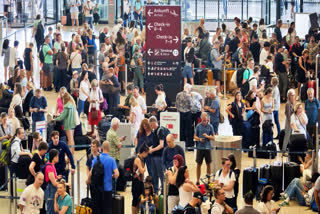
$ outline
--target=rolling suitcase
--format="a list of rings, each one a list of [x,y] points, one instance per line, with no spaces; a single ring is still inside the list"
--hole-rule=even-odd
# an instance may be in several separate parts
[[[81,205],[77,206],[76,209],[76,213],[78,214],[82,213],[89,214],[94,213],[94,203],[93,199],[89,197],[89,186],[87,186],[87,197],[82,199],[81,201]]]
[[[246,148],[247,150],[251,145],[252,147],[251,135],[252,137],[251,126],[251,125],[249,121],[244,121],[243,124],[243,135],[242,148]]]
[[[243,196],[247,193],[251,191],[251,192],[255,193],[257,188],[258,180],[258,169],[250,167],[251,168],[248,168],[244,169],[243,174],[243,191],[242,189]]]
[[[285,172],[284,181],[284,188],[288,188],[287,187],[294,178],[300,178],[301,175],[300,170],[300,165],[294,162],[287,162],[289,163],[285,163],[284,168],[284,174]]]
[[[125,214],[124,197],[118,194],[115,194],[111,197],[113,197],[112,206],[112,213],[115,214]]]
[[[127,184],[127,181],[125,177],[125,171],[123,166],[119,165],[118,169],[119,171],[119,177],[117,179],[116,184],[116,188],[118,191],[125,192]]]
[[[281,165],[272,165],[271,168],[271,175],[270,186],[271,184],[274,188],[274,193],[273,200],[278,201],[280,196],[281,191],[282,193],[282,188],[283,166]]]
[[[208,70],[207,74],[208,84],[209,85],[213,85],[213,74],[212,70]]]
[[[99,132],[100,141],[102,141],[102,142],[106,140],[106,135],[111,126],[111,123],[105,118],[104,118],[99,122],[98,127],[98,134]]]
[[[271,179],[271,166],[267,164],[263,165],[260,167],[260,174],[259,178],[264,178],[268,180],[268,183]]]
[[[292,134],[290,137],[290,142],[288,146],[289,150],[289,158],[290,162],[294,162],[300,164],[300,162],[298,159],[298,158],[300,155],[303,159],[305,156],[305,154],[294,154],[291,152],[303,152],[307,150],[307,142],[305,138],[304,134]]]
[[[283,128],[280,132],[279,137],[279,142],[278,143],[280,150],[282,150],[284,138],[285,136],[285,131]]]

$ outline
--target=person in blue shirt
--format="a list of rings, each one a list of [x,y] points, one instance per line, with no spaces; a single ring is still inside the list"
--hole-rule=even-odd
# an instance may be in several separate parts
[[[175,144],[175,139],[173,135],[174,134],[168,134],[166,138],[166,141],[168,146],[164,148],[162,155],[163,170],[165,170],[173,166],[173,157],[178,154],[180,154],[185,160],[185,156],[183,148],[180,146]]]
[[[142,32],[143,28],[143,19],[142,21],[143,14],[142,14],[143,12],[144,4],[142,0],[135,0],[133,6],[134,12],[133,12],[135,20],[136,20],[136,24],[139,23],[140,25],[140,29]]]
[[[308,98],[305,102],[305,110],[308,120],[308,122],[306,128],[308,132],[311,139],[315,139],[316,133],[316,124],[318,117],[318,109],[320,108],[320,104],[319,100],[314,97],[314,90],[313,88],[309,88],[307,91],[307,94]]]
[[[66,162],[65,157],[66,153],[68,158],[69,158],[71,165],[71,173],[74,174],[75,170],[75,166],[73,156],[68,146],[65,142],[59,141],[59,132],[57,131],[53,131],[51,135],[51,140],[53,141],[49,143],[49,145],[48,154],[51,149],[55,149],[59,151],[59,162],[55,164],[57,175],[62,175],[62,179],[63,177],[68,183],[68,178],[69,170],[66,170]]]
[[[93,199],[95,203],[96,206],[95,213],[100,214],[111,214],[112,212],[112,181],[113,177],[115,179],[119,177],[119,172],[116,163],[114,159],[108,155],[110,148],[109,142],[105,141],[102,146],[103,153],[99,155],[100,160],[104,167],[104,184],[103,191],[102,195],[97,192],[93,195]],[[89,184],[91,183],[92,169],[89,175],[87,183]],[[95,157],[92,163],[92,168],[97,162],[97,157]]]
[[[203,160],[204,159],[205,159],[207,167],[207,174],[210,175],[211,173],[211,169],[210,165],[212,161],[211,152],[210,148],[211,146],[210,140],[214,140],[214,131],[212,126],[209,122],[209,120],[208,116],[206,112],[201,113],[201,123],[198,124],[195,131],[194,138],[197,142],[197,151],[196,155],[197,169],[197,184],[199,184],[199,182],[201,171],[201,167]]]
[[[41,89],[36,89],[35,91],[35,95],[31,98],[29,110],[32,115],[32,131],[35,132],[36,130],[36,122],[45,121],[45,114],[47,111],[47,101],[45,97],[41,95]]]
[[[218,130],[220,119],[220,101],[216,94],[216,89],[214,88],[210,89],[209,90],[209,95],[212,100],[212,102],[209,111],[210,120],[210,124],[213,126],[214,134],[217,135],[218,135]]]

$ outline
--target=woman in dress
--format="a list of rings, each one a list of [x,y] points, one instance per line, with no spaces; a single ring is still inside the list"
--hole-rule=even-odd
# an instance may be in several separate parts
[[[25,68],[26,70],[27,79],[28,81],[32,81],[33,83],[33,53],[32,51],[33,47],[33,43],[30,42],[28,47],[25,50],[23,55]]]
[[[88,98],[88,102],[90,103],[89,108],[89,113],[88,117],[89,121],[89,125],[91,125],[91,132],[88,133],[89,136],[93,134],[94,132],[94,128],[95,124],[97,127],[101,119],[101,113],[100,104],[104,102],[104,98],[101,90],[98,86],[98,82],[95,78],[91,83],[91,90],[90,94]]]
[[[144,118],[144,115],[141,108],[136,99],[132,96],[129,101],[131,108],[130,117],[129,115],[129,120],[133,125],[134,129],[134,133],[137,133],[139,129],[141,122]]]
[[[3,43],[2,52],[2,56],[4,56],[4,59],[3,64],[4,68],[5,82],[7,82],[8,78],[8,71],[10,55],[10,51],[9,42],[11,42],[7,39],[5,39]],[[9,74],[9,79],[10,77],[10,72]]]

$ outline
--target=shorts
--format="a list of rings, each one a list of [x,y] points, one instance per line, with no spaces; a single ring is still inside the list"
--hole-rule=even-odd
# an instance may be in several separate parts
[[[211,151],[212,150],[200,150],[198,149],[196,153],[196,163],[198,164],[202,164],[203,160],[204,158],[206,163],[206,164],[210,164],[212,162]]]
[[[43,70],[46,76],[50,75],[50,73],[52,73],[53,68],[53,64],[50,64],[44,63],[42,70]]]
[[[193,78],[193,72],[192,67],[188,66],[184,66],[183,70],[183,74],[182,72],[184,78]]]
[[[213,77],[214,80],[219,81],[221,80],[221,71],[218,69],[212,69]]]
[[[74,20],[78,20],[79,12],[71,12],[71,19]]]

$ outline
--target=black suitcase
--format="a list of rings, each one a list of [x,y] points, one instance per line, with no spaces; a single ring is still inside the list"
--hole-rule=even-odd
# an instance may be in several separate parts
[[[283,147],[283,143],[285,135],[285,131],[283,128],[280,132],[279,136],[279,140],[278,144],[279,146],[279,148],[282,152]]]
[[[7,189],[7,185],[3,185],[6,183],[7,179],[6,167],[4,166],[0,166],[0,191],[6,191]]]
[[[271,175],[270,186],[271,184],[274,188],[274,193],[273,200],[278,201],[280,196],[280,193],[283,192],[282,189],[283,167],[282,165],[278,166],[278,165],[276,166],[272,165],[271,168]]]
[[[247,193],[251,191],[251,192],[255,193],[257,188],[258,180],[258,169],[250,167],[251,168],[244,169],[243,174],[243,191],[242,189],[243,196]]]
[[[253,145],[252,138],[252,132],[253,134],[251,127],[251,123],[248,121],[244,121],[243,124],[243,133],[242,148],[248,149],[249,147]]]
[[[300,170],[300,165],[294,162],[287,162],[289,163],[285,163],[284,168],[285,172],[284,170],[284,188],[286,189],[287,187],[294,178],[300,178],[301,175]]]
[[[68,26],[72,26],[72,24],[71,13],[67,13],[67,21],[66,25]]]
[[[99,122],[98,127],[98,131],[100,139],[101,142],[102,140],[102,142],[106,140],[106,135],[111,126],[111,124],[108,119],[104,118]]]
[[[271,166],[267,164],[266,164],[260,167],[260,174],[259,178],[262,179],[260,178],[264,178],[268,180],[268,183],[271,179]]]
[[[91,142],[90,138],[88,136],[84,135],[85,136],[76,136],[74,140],[75,141],[75,145],[78,146],[78,145],[80,146],[84,146],[89,145],[90,147]],[[84,150],[84,149],[88,150],[90,148],[88,147],[75,147],[75,151]]]
[[[89,197],[89,186],[87,186],[87,197],[82,199],[81,201],[81,205],[84,206],[91,208],[93,211],[94,209],[95,208],[93,199]]]
[[[271,142],[266,145],[267,146],[257,147],[256,156],[256,158],[269,159],[274,159],[276,156],[277,152],[275,143],[271,143]],[[251,150],[248,155],[249,157],[253,157],[253,153]],[[270,152],[263,152],[265,151],[269,151]],[[262,151],[263,149],[264,151]]]
[[[123,214],[125,213],[124,198],[124,197],[118,194],[115,194],[111,197],[113,198],[112,205],[112,213],[115,214]]]
[[[31,152],[33,145],[33,134],[35,133],[32,133],[28,135],[27,146],[27,150],[28,148]]]
[[[299,134],[295,135],[291,135],[290,138],[290,142],[288,146],[289,152],[289,158],[290,162],[294,162],[300,164],[300,162],[298,159],[298,158],[300,155],[303,159],[305,156],[305,154],[294,154],[291,152],[303,152],[307,151],[307,142],[304,135],[302,134]]]

